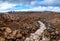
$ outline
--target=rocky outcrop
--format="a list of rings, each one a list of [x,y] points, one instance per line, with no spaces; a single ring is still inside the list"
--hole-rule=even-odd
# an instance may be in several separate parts
[[[51,41],[56,40],[54,41],[60,40],[60,14],[50,13],[49,14],[44,12],[45,13],[33,13],[29,14],[31,13],[26,14],[22,13],[24,14],[0,14],[0,41],[35,41],[33,40],[38,41]],[[43,25],[42,26],[42,24],[43,24]],[[33,39],[30,39],[31,38]]]
[[[29,33],[34,33],[39,27],[39,23],[38,22],[34,20],[29,20],[32,18],[28,17],[21,20],[19,19],[21,18],[16,15],[12,14],[13,15],[7,14],[8,15],[4,14],[0,16],[1,17],[0,20],[1,18],[0,22],[1,26],[0,24],[0,35],[1,33],[0,37],[4,38],[6,41],[14,41],[12,40],[21,41],[25,41],[23,40],[31,34]]]

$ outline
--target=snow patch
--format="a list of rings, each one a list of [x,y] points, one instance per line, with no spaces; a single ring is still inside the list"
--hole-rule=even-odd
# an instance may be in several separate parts
[[[46,29],[46,27],[44,23],[40,21],[37,22],[40,24],[40,28],[34,33],[31,33],[30,37],[28,37],[24,40],[27,41],[40,41],[40,37],[45,29]],[[42,39],[45,40],[45,38]]]

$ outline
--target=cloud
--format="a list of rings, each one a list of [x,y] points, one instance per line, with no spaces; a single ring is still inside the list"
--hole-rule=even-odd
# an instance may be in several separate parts
[[[42,5],[53,6],[55,6],[60,5],[60,0],[46,0],[42,1],[38,4]]]
[[[16,10],[14,11],[51,11],[56,12],[60,12],[60,7],[56,7],[50,6],[45,7],[43,6],[39,6],[37,7],[36,7],[28,9]]]
[[[56,12],[60,11],[60,0],[0,0],[0,11],[5,11],[3,12],[13,10],[17,11],[15,10],[20,11],[58,11]]]
[[[36,1],[34,0],[0,0],[0,1],[4,2],[15,3],[13,4],[17,3],[16,4],[20,3],[24,4],[28,4],[32,1]]]
[[[39,2],[33,1],[29,4],[34,5],[38,3]]]
[[[29,5],[35,5],[38,6],[36,5],[41,6],[60,6],[60,0],[45,0],[41,1],[31,1],[31,4]]]
[[[13,11],[51,11],[56,12],[60,12],[60,7],[49,6],[45,7],[47,6],[37,6],[39,7],[35,7],[28,9],[17,9]],[[1,10],[0,12],[7,12],[12,10]]]
[[[4,3],[0,3],[0,10],[4,10],[14,7],[12,6],[16,6],[16,4]]]
[[[2,2],[6,2],[16,4],[31,4],[42,5],[51,5],[49,6],[56,5],[60,5],[60,0],[0,0],[0,4]]]

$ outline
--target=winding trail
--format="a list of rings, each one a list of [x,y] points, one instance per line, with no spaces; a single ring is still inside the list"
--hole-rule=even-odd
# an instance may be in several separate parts
[[[43,32],[46,28],[45,24],[43,22],[39,21],[38,22],[40,25],[39,29],[34,33],[31,33],[30,37],[28,37],[24,40],[27,41],[40,41],[40,37]],[[45,40],[44,37],[43,40]]]

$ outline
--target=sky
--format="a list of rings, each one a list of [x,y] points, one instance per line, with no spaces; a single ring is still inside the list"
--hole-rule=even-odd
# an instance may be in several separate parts
[[[60,0],[0,0],[0,12],[4,12],[13,11],[49,11],[60,12]]]

